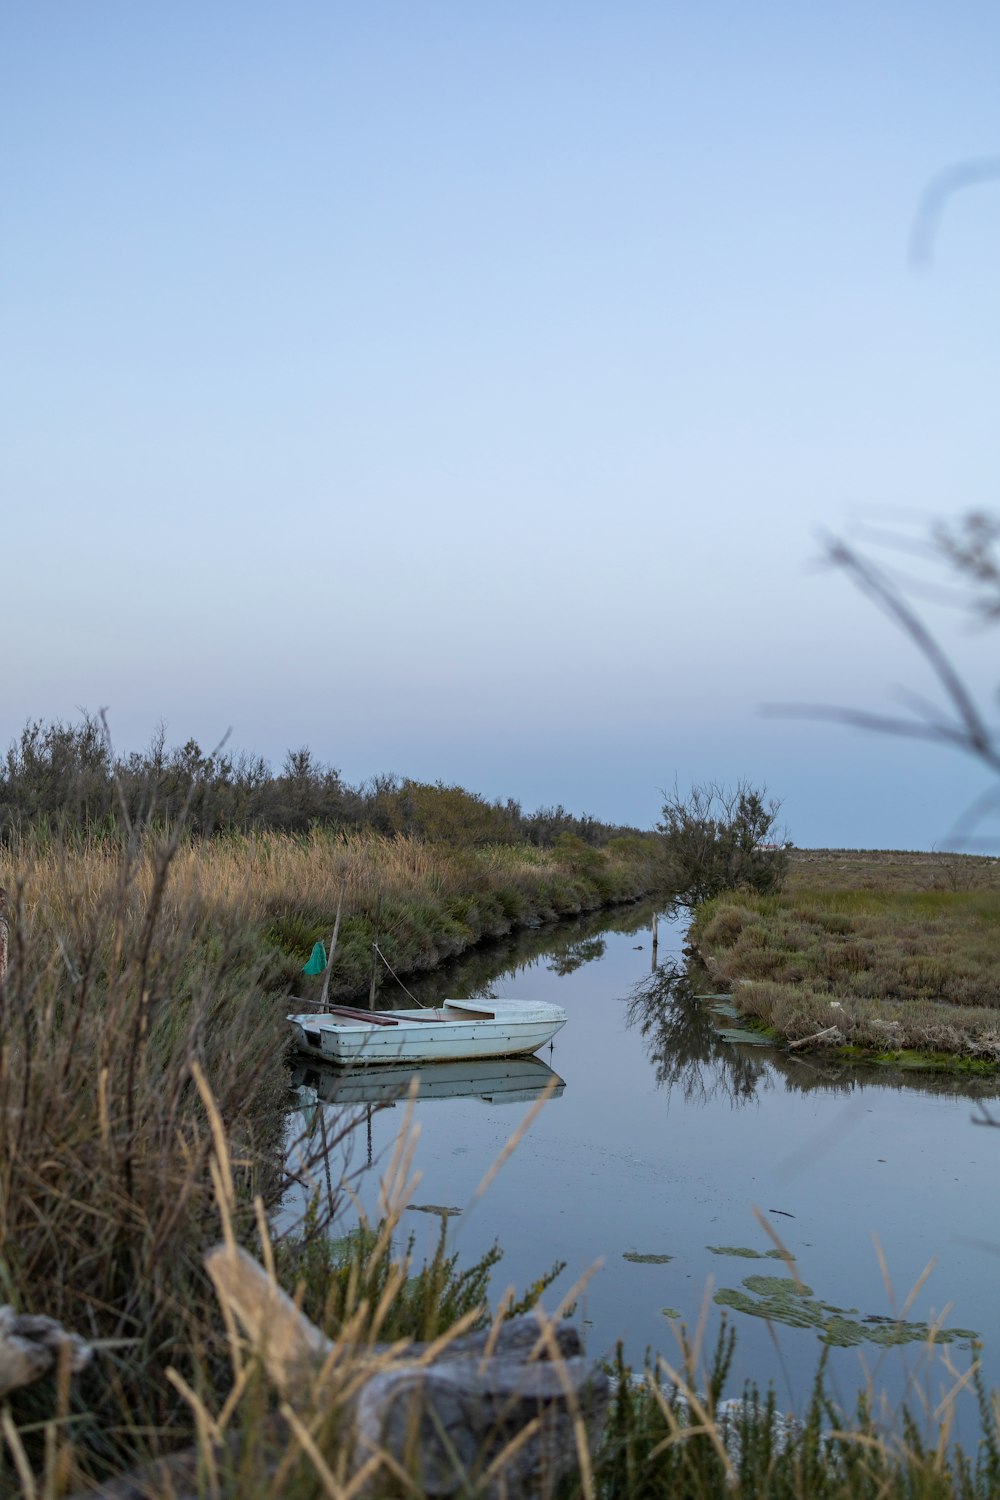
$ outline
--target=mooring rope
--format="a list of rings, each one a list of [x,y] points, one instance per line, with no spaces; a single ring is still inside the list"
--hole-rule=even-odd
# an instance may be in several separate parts
[[[422,1008],[428,1008],[412,994],[392,968],[385,956],[382,952],[377,942],[373,942],[373,946],[375,951],[381,959],[392,976],[414,1003]]]

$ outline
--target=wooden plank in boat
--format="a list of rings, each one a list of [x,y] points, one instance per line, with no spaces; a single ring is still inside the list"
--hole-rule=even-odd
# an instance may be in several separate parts
[[[340,1005],[329,1005],[327,1013],[346,1017],[350,1019],[365,1021],[375,1025],[392,1026],[399,1024],[396,1020],[387,1018],[378,1013]]]
[[[327,1013],[346,1017],[352,1019],[365,1021],[377,1025],[386,1025],[395,1026],[400,1024],[400,1018],[385,1012],[375,1012],[363,1009],[341,1005],[329,1005],[327,1009]],[[427,1017],[407,1015],[403,1020],[407,1023],[413,1022],[426,1023],[440,1022],[440,1018],[436,1016]]]

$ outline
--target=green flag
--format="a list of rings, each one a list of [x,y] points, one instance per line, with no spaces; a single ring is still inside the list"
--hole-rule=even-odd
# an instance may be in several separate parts
[[[321,975],[327,967],[327,955],[324,944],[318,940],[315,944],[308,962],[304,966],[302,972],[309,975]]]

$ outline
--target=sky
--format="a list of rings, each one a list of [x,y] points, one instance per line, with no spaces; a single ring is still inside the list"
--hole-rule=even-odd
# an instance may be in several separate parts
[[[950,198],[927,265],[914,269],[908,247],[921,196],[939,171],[1000,152],[1000,12],[992,3],[730,3],[406,0],[127,4],[122,0],[37,1],[0,20],[0,474],[5,640],[0,747],[30,719],[65,720],[105,708],[117,748],[141,748],[162,720],[170,743],[228,741],[279,764],[302,744],[354,783],[386,771],[650,827],[670,787],[747,778],[782,798],[785,830],[799,846],[938,848],[956,840],[963,811],[992,781],[959,753],[763,710],[776,702],[892,712],[899,691],[935,691],[911,644],[824,559],[824,537],[840,536],[906,579],[924,566],[906,543],[972,510],[996,510],[1000,179]],[[999,638],[922,599],[918,605],[984,703],[995,709]],[[1000,819],[974,835],[1000,853]]]

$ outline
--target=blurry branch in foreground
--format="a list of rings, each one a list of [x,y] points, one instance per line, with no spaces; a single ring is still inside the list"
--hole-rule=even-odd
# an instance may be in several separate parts
[[[937,234],[946,207],[955,194],[969,187],[1000,181],[1000,157],[993,156],[960,162],[942,170],[928,184],[918,205],[911,234],[909,254],[912,266],[923,266],[929,264]]]
[[[943,708],[915,694],[906,694],[904,701],[911,711],[910,716],[877,713],[836,706],[812,704],[766,704],[764,713],[836,722],[871,731],[948,745],[977,759],[1000,779],[1000,731],[988,723],[954,663],[897,585],[868,559],[837,537],[826,542],[826,556],[901,630],[928,664],[944,696]],[[992,622],[1000,619],[1000,518],[973,513],[954,525],[936,527],[933,536],[934,550],[974,588],[973,598],[965,600],[965,608],[981,621]],[[1000,783],[975,801],[961,820],[966,831],[1000,803]]]
[[[940,550],[952,563],[957,570],[973,582],[981,592],[967,606],[987,624],[1000,620],[1000,557],[996,549],[1000,539],[1000,517],[974,513],[969,515],[954,528],[938,527],[935,533],[935,540]]]

